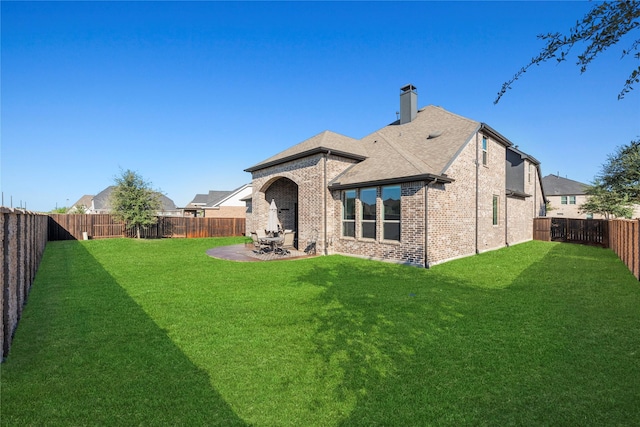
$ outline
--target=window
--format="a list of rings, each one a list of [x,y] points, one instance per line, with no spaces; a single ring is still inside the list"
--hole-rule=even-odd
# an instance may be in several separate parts
[[[377,195],[376,188],[368,188],[360,190],[361,212],[361,223],[360,232],[362,238],[376,239],[376,220],[377,216],[376,203],[376,199]]]
[[[389,186],[385,187],[382,187],[383,213],[383,239],[388,240],[400,240],[400,232],[401,208],[400,204],[401,200],[401,190],[400,186]]]
[[[567,196],[561,196],[561,204],[566,205],[567,203]]]
[[[571,204],[575,205],[576,203],[576,196],[569,196],[569,204]]]
[[[487,138],[483,136],[482,141],[482,164],[486,166],[488,161],[487,144]]]
[[[532,165],[530,162],[528,165],[528,182],[531,183],[532,169]]]
[[[343,192],[343,216],[342,220],[343,224],[342,229],[342,235],[348,237],[355,237],[355,210],[356,190],[347,190]]]
[[[495,195],[493,197],[493,225],[498,225],[499,209],[499,196]]]

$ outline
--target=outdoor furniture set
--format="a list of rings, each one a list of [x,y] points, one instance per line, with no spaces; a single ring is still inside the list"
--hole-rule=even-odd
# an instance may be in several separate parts
[[[290,254],[290,249],[294,248],[294,234],[293,230],[285,230],[281,232],[273,233],[267,233],[261,230],[251,232],[252,240],[255,248],[254,252],[261,254],[272,253],[282,255],[286,255]]]

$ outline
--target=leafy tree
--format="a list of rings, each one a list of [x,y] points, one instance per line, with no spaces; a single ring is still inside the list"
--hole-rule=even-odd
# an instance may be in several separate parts
[[[69,208],[67,207],[60,207],[58,208],[53,209],[49,212],[52,214],[66,214]]]
[[[87,207],[84,205],[75,205],[69,209],[67,213],[72,214],[85,214],[87,210]]]
[[[586,192],[588,196],[587,202],[580,207],[581,211],[604,214],[607,219],[611,216],[630,218],[633,212],[632,204],[640,202],[640,140],[631,141],[628,145],[619,147],[614,154],[608,156],[607,162],[603,165],[601,173],[597,176],[592,186],[588,188]]]
[[[636,203],[640,203],[640,139],[632,141],[627,145],[618,148],[614,154],[608,156],[607,162],[603,167],[600,177],[606,188],[627,196],[630,202]]]
[[[614,191],[610,191],[601,181],[596,180],[592,186],[589,186],[585,192],[588,196],[587,201],[579,207],[581,213],[594,213],[604,215],[607,220],[612,217],[631,218],[633,211],[627,196]]]
[[[621,38],[630,32],[640,27],[640,0],[624,0],[622,1],[605,1],[601,3],[594,3],[594,7],[569,31],[569,35],[563,35],[558,32],[538,35],[538,38],[546,41],[546,45],[537,56],[533,57],[530,62],[516,73],[513,78],[503,84],[494,102],[496,105],[510,87],[518,79],[532,66],[554,59],[558,62],[565,61],[571,49],[578,43],[588,43],[583,53],[578,55],[577,65],[579,65],[582,73],[586,71],[587,67],[598,55],[619,42]],[[633,84],[640,82],[640,65],[630,73],[617,98],[621,99],[633,89]],[[640,38],[632,42],[630,47],[622,50],[622,57],[631,55],[640,60]]]
[[[138,174],[130,170],[126,170],[119,176],[115,178],[116,186],[111,195],[111,199],[112,213],[120,220],[124,222],[127,229],[135,228],[137,238],[140,238],[140,228],[155,224],[157,221],[156,213],[161,207],[160,193],[151,189],[151,184],[147,182]]]

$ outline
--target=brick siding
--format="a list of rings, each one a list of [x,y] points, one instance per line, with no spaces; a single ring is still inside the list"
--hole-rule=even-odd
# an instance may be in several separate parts
[[[419,266],[427,266],[532,239],[533,217],[545,210],[538,173],[533,173],[532,182],[525,182],[525,191],[533,196],[522,199],[506,197],[506,147],[488,137],[488,165],[482,165],[481,134],[476,134],[465,146],[445,172],[454,182],[446,183],[418,181],[401,183],[401,236],[399,242],[382,240],[382,222],[383,202],[381,198],[381,187],[377,185],[377,223],[375,239],[360,238],[360,221],[362,205],[356,197],[356,216],[355,237],[342,237],[342,190],[327,190],[328,183],[352,164],[353,160],[331,155],[318,154],[253,172],[252,218],[247,221],[255,228],[266,227],[270,199],[275,199],[279,209],[279,218],[283,227],[297,230],[298,248],[303,248],[311,235],[316,234],[319,253],[342,254]],[[498,195],[498,225],[493,225],[493,195]],[[298,223],[295,228],[296,204]]]

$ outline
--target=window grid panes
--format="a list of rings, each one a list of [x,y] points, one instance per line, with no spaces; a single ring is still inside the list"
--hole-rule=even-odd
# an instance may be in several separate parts
[[[567,196],[561,196],[561,204],[566,205],[567,203]]]
[[[400,186],[388,186],[386,187],[382,187],[383,213],[383,239],[400,241],[401,205],[401,190]]]
[[[569,204],[574,204],[575,206],[576,202],[576,196],[569,196]]]
[[[499,196],[495,195],[493,197],[493,225],[498,225],[499,209]]]
[[[376,239],[376,230],[377,210],[376,205],[377,193],[376,188],[367,188],[360,191],[361,211],[361,222],[360,233],[362,238]]]
[[[355,237],[355,212],[356,190],[347,190],[343,192],[343,220],[342,235],[348,237]]]

